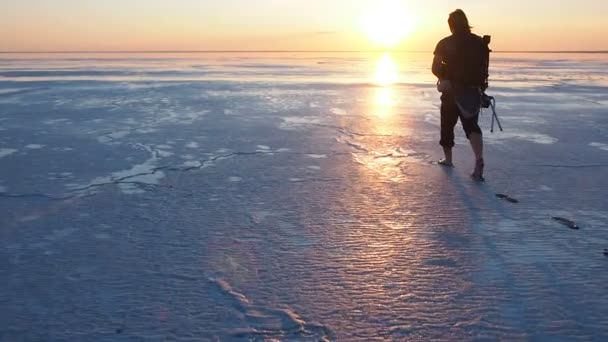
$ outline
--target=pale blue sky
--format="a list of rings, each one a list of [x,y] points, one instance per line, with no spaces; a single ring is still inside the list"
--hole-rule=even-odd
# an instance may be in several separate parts
[[[0,12],[3,16],[0,26],[0,50],[196,50],[360,50],[373,49],[374,45],[361,31],[360,23],[363,16],[384,0],[118,0],[0,0]],[[509,50],[608,50],[608,1],[604,0],[424,0],[403,0],[404,13],[403,20],[415,21],[412,33],[396,47],[405,50],[431,50],[437,39],[449,34],[446,23],[447,14],[455,8],[462,8],[467,12],[477,33],[494,35],[494,49]]]

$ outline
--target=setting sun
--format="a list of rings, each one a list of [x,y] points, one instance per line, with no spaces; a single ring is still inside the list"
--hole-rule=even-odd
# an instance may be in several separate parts
[[[363,16],[362,25],[362,30],[374,44],[378,45],[384,48],[392,48],[398,44],[412,32],[414,25],[412,17],[408,12],[402,1],[394,0],[385,0],[373,4],[366,12]]]

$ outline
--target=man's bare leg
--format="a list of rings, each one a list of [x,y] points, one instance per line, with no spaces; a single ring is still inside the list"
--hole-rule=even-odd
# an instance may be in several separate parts
[[[476,133],[471,133],[469,138],[472,149],[475,155],[475,167],[473,172],[472,177],[479,179],[483,179],[483,170],[484,166],[483,153],[483,141],[482,134]]]
[[[445,158],[439,161],[440,166],[441,165],[448,166],[453,166],[452,153],[452,148],[450,147],[443,147],[444,154]]]

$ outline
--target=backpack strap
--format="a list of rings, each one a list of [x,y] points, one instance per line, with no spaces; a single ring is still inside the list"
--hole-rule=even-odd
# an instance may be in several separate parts
[[[491,36],[487,35],[482,36],[482,40],[484,44],[485,49],[484,54],[484,81],[482,91],[484,91],[488,88],[489,84],[489,72],[490,54],[492,51],[489,47],[489,45],[491,41]]]

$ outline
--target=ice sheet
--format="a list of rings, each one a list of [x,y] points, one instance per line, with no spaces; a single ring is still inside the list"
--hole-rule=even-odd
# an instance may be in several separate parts
[[[458,126],[454,168],[446,169],[434,164],[439,157],[439,99],[430,70],[431,53],[362,54],[284,53],[278,54],[102,54],[0,55],[0,340],[58,340],[349,341],[608,340],[607,258],[602,253],[608,246],[608,152],[608,59],[605,54],[493,54],[489,93],[497,98],[497,110],[505,131],[489,133],[490,116],[487,110],[480,120],[485,138],[486,184],[477,184],[468,179],[473,157]],[[582,229],[573,231],[551,217],[574,220]],[[520,203],[507,202],[495,194],[506,194]]]

